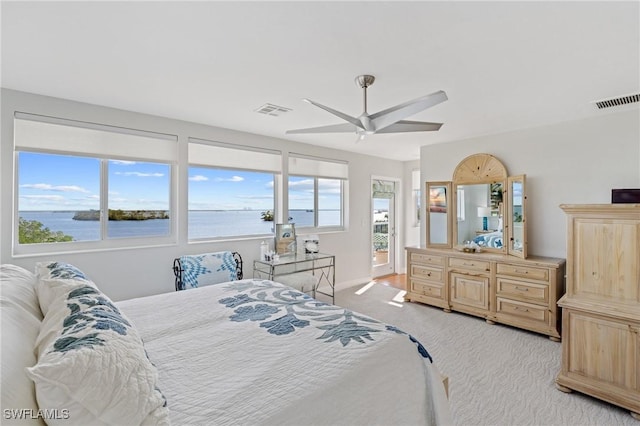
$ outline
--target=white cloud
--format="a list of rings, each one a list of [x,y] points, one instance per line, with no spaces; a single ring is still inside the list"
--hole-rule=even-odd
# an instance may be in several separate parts
[[[216,178],[215,180],[219,182],[240,182],[244,181],[244,178],[239,176],[234,176],[232,177],[227,179],[223,178]]]
[[[65,201],[64,197],[60,195],[25,195],[20,198],[33,201],[37,201],[41,200],[46,201],[54,201],[58,202],[61,201]]]
[[[313,192],[314,188],[314,179],[305,179],[298,181],[289,181],[288,186],[289,190],[292,191],[309,192]]]
[[[36,184],[23,184],[19,186],[22,188],[34,189],[46,191],[65,192],[73,192],[90,193],[90,191],[86,189],[79,186],[73,185],[54,185],[42,183]]]
[[[110,160],[111,163],[121,165],[135,165],[136,163],[135,161],[117,160]]]
[[[191,181],[198,182],[203,181],[207,181],[209,180],[208,177],[201,175],[190,176],[189,179]]]
[[[265,194],[267,195],[239,195],[235,197],[239,199],[253,200],[255,199],[260,200],[262,199],[271,200],[273,199],[273,195],[269,194]]]
[[[152,173],[132,172],[117,172],[114,174],[119,175],[127,176],[148,177],[162,177],[165,175],[162,173]]]

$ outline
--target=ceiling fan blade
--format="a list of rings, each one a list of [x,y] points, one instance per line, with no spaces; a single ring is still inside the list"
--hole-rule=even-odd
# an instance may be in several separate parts
[[[308,99],[304,99],[304,101],[309,103],[326,111],[364,130],[364,126],[363,125],[358,118],[356,118],[341,112]]]
[[[406,102],[373,114],[369,117],[372,122],[376,132],[377,132],[407,117],[411,116],[431,107],[447,100],[448,98],[444,91],[438,91],[428,95]]]
[[[284,133],[289,134],[295,134],[318,133],[329,133],[352,132],[356,132],[359,128],[349,123],[343,123],[345,124],[340,124],[300,129],[288,130]]]
[[[431,131],[435,131],[439,130],[443,123],[422,122],[416,121],[411,121],[402,120],[375,132],[380,134],[387,133],[414,132]]]

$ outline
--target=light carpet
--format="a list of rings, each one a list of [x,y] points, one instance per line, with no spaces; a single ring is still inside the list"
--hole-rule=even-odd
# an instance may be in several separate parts
[[[458,313],[446,313],[441,309],[418,303],[403,302],[401,290],[380,284],[375,284],[361,294],[355,294],[362,286],[349,287],[336,292],[335,304],[370,316],[397,327],[414,336],[427,348],[439,370],[449,377],[449,398],[455,425],[599,425],[622,425],[639,426],[640,422],[632,418],[629,411],[576,392],[567,394],[556,389],[554,381],[561,365],[561,344],[550,340],[546,336],[502,325],[489,325],[483,319]]]

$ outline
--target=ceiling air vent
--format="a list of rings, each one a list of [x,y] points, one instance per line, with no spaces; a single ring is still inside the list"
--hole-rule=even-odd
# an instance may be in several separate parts
[[[591,101],[599,108],[597,109],[602,109],[617,106],[625,105],[635,103],[640,101],[640,94],[634,94],[630,95],[620,96],[619,97],[607,99],[596,101]]]
[[[292,110],[291,109],[284,107],[268,103],[267,103],[254,111],[263,114],[273,116],[279,116]]]

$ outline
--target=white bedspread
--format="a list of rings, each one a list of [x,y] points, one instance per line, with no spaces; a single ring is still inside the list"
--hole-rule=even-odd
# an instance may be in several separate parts
[[[145,344],[149,357],[159,370],[159,386],[168,402],[172,423],[178,425],[272,424],[277,425],[451,424],[449,409],[440,377],[423,347],[405,333],[364,316],[336,306],[324,304],[280,284],[259,280],[243,280],[234,282],[119,302],[118,306],[136,326]]]

